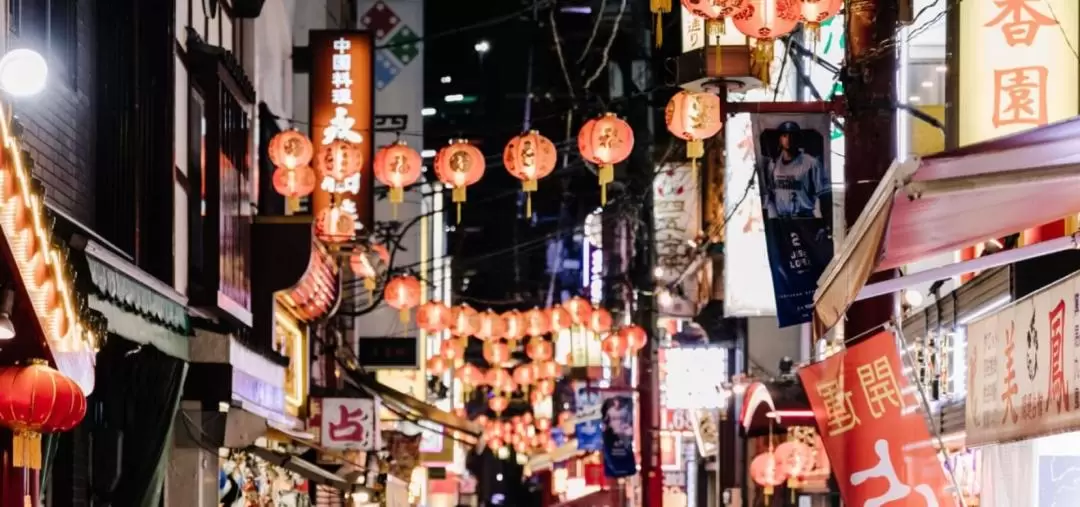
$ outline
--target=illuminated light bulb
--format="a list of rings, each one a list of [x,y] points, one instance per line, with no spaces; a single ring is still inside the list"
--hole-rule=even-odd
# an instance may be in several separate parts
[[[9,94],[16,97],[28,97],[40,93],[46,87],[48,75],[48,65],[42,55],[30,49],[22,48],[10,51],[0,59],[0,89]]]
[[[658,292],[658,302],[661,307],[667,307],[673,304],[674,298],[668,289],[663,289]]]

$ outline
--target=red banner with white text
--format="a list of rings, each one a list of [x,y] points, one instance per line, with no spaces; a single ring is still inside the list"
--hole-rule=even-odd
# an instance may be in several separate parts
[[[943,507],[956,505],[949,483],[932,443],[916,389],[906,379],[893,334],[882,332],[823,361],[800,369],[799,375],[813,409],[816,421],[846,505],[904,507]]]

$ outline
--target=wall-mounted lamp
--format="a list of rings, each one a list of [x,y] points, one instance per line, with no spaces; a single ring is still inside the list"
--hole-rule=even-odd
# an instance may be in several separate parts
[[[9,94],[16,97],[28,97],[40,93],[46,86],[48,74],[48,65],[42,55],[31,49],[22,48],[9,51],[0,59],[0,89]]]
[[[9,340],[14,338],[16,334],[15,326],[11,318],[15,299],[15,293],[13,289],[7,288],[0,295],[0,340]]]

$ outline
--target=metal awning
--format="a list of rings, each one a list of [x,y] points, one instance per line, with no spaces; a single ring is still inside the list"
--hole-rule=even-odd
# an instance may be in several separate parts
[[[349,371],[351,380],[360,388],[372,395],[379,398],[384,404],[392,406],[398,411],[406,412],[410,416],[420,420],[431,421],[449,430],[458,432],[455,438],[466,443],[475,444],[479,439],[483,432],[482,426],[465,418],[440,409],[377,381],[370,375],[362,374]]]
[[[370,493],[370,489],[355,483],[351,483],[340,476],[330,472],[309,461],[292,454],[276,451],[256,446],[252,446],[244,450],[273,465],[295,473],[314,483],[331,487],[347,493],[366,491]]]
[[[860,293],[872,273],[900,267],[926,257],[958,250],[971,245],[1059,219],[1080,210],[1080,117],[1036,129],[919,159],[893,164],[822,276],[815,297],[815,333],[819,336],[836,325],[852,302],[875,294]],[[967,266],[956,265],[954,276],[972,270]],[[1043,249],[1028,251],[1027,258],[1048,253]],[[1015,254],[1009,258],[1013,262],[1022,259]]]

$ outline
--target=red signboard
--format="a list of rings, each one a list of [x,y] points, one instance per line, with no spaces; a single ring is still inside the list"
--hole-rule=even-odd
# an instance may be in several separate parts
[[[846,505],[932,506],[954,505],[955,501],[948,489],[949,484],[935,451],[916,393],[911,389],[903,372],[895,341],[891,333],[883,332],[819,363],[801,369],[799,375],[807,392],[824,445],[840,487]]]

